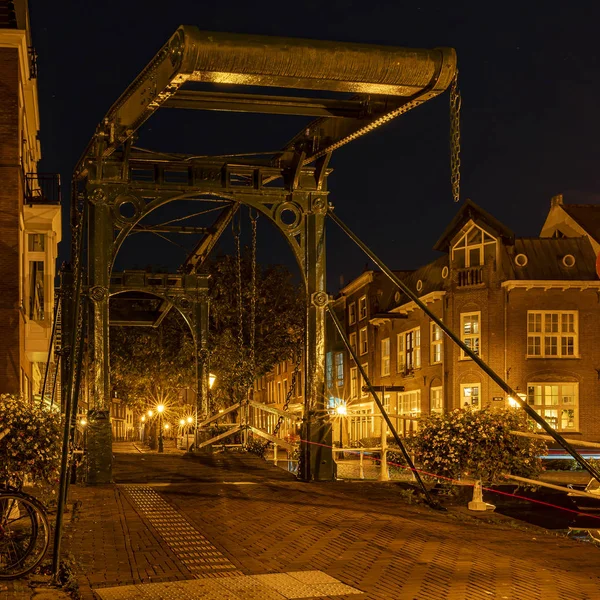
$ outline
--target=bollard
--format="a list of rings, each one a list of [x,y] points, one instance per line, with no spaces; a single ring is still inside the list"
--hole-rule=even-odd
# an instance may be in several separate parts
[[[479,511],[494,510],[495,506],[491,504],[486,503],[483,499],[482,492],[482,487],[481,480],[479,480],[474,483],[473,488],[473,496],[472,500],[468,504],[468,509],[472,511]]]
[[[381,453],[380,468],[379,481],[389,481],[389,475],[387,463],[387,422],[386,424],[382,418],[381,427]]]
[[[364,467],[363,462],[364,452],[361,448],[359,456],[360,456],[359,465],[359,477],[360,479],[364,479]]]

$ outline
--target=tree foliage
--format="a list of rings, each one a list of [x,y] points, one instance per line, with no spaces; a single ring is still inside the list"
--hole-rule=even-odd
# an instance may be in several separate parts
[[[238,264],[236,257],[230,256],[218,257],[207,266],[210,277],[210,327],[209,336],[210,370],[218,376],[218,384],[213,391],[214,398],[222,404],[237,401],[254,379],[271,371],[278,362],[295,358],[301,350],[303,341],[305,308],[304,291],[293,283],[291,273],[280,265],[266,266],[256,265],[255,322],[254,364],[251,355],[251,308],[253,301],[251,278],[252,263],[249,251],[243,251],[240,264],[242,300],[242,334],[240,339],[240,328],[237,274]]]
[[[177,310],[171,310],[158,328],[143,327],[112,326],[110,333],[110,348],[111,382],[113,389],[131,406],[136,406],[143,410],[149,405],[173,402],[177,399],[179,390],[186,387],[194,386],[195,367],[193,338],[189,327]]]
[[[210,371],[217,376],[217,384],[211,394],[214,406],[223,407],[240,400],[255,378],[267,374],[278,362],[290,359],[301,351],[304,328],[304,292],[292,282],[291,274],[282,266],[256,266],[256,294],[252,291],[251,280],[252,265],[249,252],[245,251],[240,262],[242,302],[242,334],[239,338],[238,263],[234,256],[219,256],[208,264],[210,307],[208,346],[208,363]],[[158,328],[115,326],[111,327],[110,350],[112,388],[130,405],[138,405],[143,409],[150,404],[173,401],[181,388],[195,388],[195,369],[193,337],[188,326],[176,309],[172,309]],[[255,304],[255,327],[252,326],[251,312],[254,297]],[[253,328],[255,332],[254,357],[252,361],[251,342]]]

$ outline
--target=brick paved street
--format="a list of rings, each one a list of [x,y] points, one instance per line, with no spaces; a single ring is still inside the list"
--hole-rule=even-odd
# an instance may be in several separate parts
[[[600,549],[489,513],[470,513],[461,507],[453,507],[445,514],[420,505],[408,504],[402,486],[394,483],[354,482],[307,484],[296,481],[289,473],[271,466],[252,455],[226,453],[195,459],[174,453],[161,455],[125,443],[115,445],[115,485],[95,487],[72,486],[68,505],[81,500],[81,509],[67,515],[64,543],[65,554],[75,557],[82,599],[117,600],[255,598],[261,600],[293,598],[341,598],[433,600],[441,599],[594,600],[600,596]],[[22,582],[0,588],[0,600],[19,600],[60,598],[52,589],[41,596]]]
[[[441,514],[423,506],[407,504],[397,484],[349,483],[306,484],[250,455],[227,453],[196,459],[170,454],[141,453],[132,447],[121,447],[128,452],[115,454],[115,485],[96,488],[73,487],[70,501],[82,500],[80,519],[67,528],[65,546],[77,559],[83,599],[94,599],[93,589],[99,590],[103,598],[126,598],[134,587],[122,588],[126,595],[116,596],[113,587],[172,581],[189,595],[168,597],[237,598],[251,595],[219,595],[228,581],[233,585],[262,574],[320,572],[364,594],[360,595],[326,595],[331,598],[406,599],[453,599],[506,598],[523,600],[592,599],[600,597],[599,549],[532,527],[515,528],[511,520],[487,513],[482,517],[457,508]],[[204,581],[210,573],[221,578],[197,596],[190,595],[189,581],[199,577]],[[133,598],[161,598],[160,586],[142,586]],[[277,592],[267,597],[300,597]],[[153,596],[136,595],[144,589]]]

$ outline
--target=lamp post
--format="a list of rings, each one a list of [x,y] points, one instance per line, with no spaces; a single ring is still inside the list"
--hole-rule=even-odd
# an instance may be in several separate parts
[[[192,416],[188,416],[187,419],[186,438],[186,451],[189,452],[189,429],[194,420]]]
[[[340,422],[340,448],[344,447],[343,446],[343,418],[347,413],[347,408],[346,404],[342,403],[341,403],[336,407],[336,411],[339,416]]]
[[[156,408],[159,416],[159,421],[158,426],[159,430],[158,435],[158,452],[163,454],[164,450],[163,439],[163,434],[162,415],[165,408],[163,404],[159,404]]]
[[[146,418],[143,414],[140,419],[141,424],[140,425],[140,441],[144,443],[145,435],[145,422]]]

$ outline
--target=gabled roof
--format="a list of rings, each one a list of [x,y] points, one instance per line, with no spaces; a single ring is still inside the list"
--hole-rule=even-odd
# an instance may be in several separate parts
[[[600,243],[600,205],[584,204],[562,204],[561,208],[583,228],[595,241]]]
[[[588,237],[578,238],[517,238],[514,243],[514,247],[507,247],[511,260],[509,261],[510,267],[506,274],[506,279],[529,280],[563,280],[567,281],[598,280],[595,268],[596,257]],[[524,254],[527,259],[526,265],[521,267],[515,263],[515,257],[519,254]],[[567,255],[574,256],[575,262],[571,268],[564,265],[563,258]]]
[[[449,244],[452,239],[461,229],[465,224],[472,220],[478,225],[487,230],[496,237],[501,237],[506,242],[512,243],[514,237],[514,233],[494,217],[469,199],[467,199],[434,246],[434,250],[445,252],[449,252]]]

